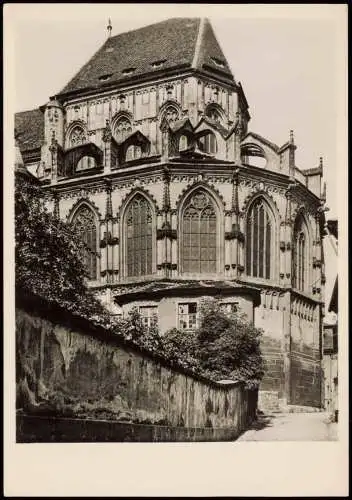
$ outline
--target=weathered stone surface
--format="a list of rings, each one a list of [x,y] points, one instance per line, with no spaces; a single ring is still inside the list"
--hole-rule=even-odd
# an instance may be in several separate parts
[[[16,333],[18,362],[17,376],[18,388],[18,408],[23,408],[28,411],[23,394],[27,393],[31,397],[29,408],[42,407],[45,414],[45,401],[49,407],[54,402],[56,408],[61,408],[64,416],[89,416],[93,418],[105,418],[128,422],[188,427],[233,428],[237,433],[245,427],[249,417],[254,415],[255,403],[255,395],[245,390],[241,384],[225,385],[208,384],[195,378],[162,365],[151,357],[146,357],[126,346],[122,346],[96,338],[93,332],[71,330],[67,327],[40,317],[21,309],[17,309],[16,319],[17,329]]]

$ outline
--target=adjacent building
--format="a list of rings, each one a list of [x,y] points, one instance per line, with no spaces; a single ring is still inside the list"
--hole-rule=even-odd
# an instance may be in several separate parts
[[[337,272],[338,244],[338,221],[335,219],[327,221],[323,243],[324,243],[324,255],[327,261],[326,270],[325,301],[327,309],[324,319],[323,330],[323,360],[324,382],[324,408],[335,417],[336,421],[338,418],[338,276]]]
[[[25,166],[38,177],[47,193],[48,204],[61,218],[78,227],[86,244],[85,261],[90,274],[90,283],[113,314],[123,315],[136,305],[148,325],[157,314],[161,334],[174,326],[186,332],[196,327],[199,317],[199,304],[203,297],[219,297],[227,310],[240,310],[265,332],[262,345],[267,369],[261,388],[261,404],[276,406],[299,405],[318,407],[322,406],[322,333],[324,274],[322,248],[325,196],[322,186],[323,160],[308,170],[300,170],[296,164],[293,132],[288,133],[286,144],[278,145],[250,129],[249,107],[244,90],[232,72],[208,19],[175,18],[108,38],[103,45],[64,88],[40,108],[16,114],[15,126]]]

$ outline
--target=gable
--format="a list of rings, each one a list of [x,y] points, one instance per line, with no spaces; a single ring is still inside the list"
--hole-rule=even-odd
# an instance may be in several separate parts
[[[202,22],[204,23],[203,28],[200,33],[201,40],[200,43],[199,52],[195,67],[200,70],[205,70],[221,74],[233,80],[233,76],[230,68],[216,37],[213,29],[208,19],[204,19]]]

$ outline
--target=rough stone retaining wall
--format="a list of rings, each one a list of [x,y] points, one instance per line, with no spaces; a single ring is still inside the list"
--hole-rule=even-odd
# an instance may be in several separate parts
[[[22,301],[16,308],[16,329],[18,410],[21,410],[22,394],[26,390],[31,400],[31,406],[35,408],[40,400],[56,401],[65,411],[70,410],[69,416],[89,418],[82,433],[103,441],[109,436],[113,440],[125,440],[126,435],[134,436],[135,440],[169,440],[173,437],[189,440],[219,440],[236,436],[246,428],[255,415],[257,396],[256,392],[247,390],[239,383],[219,384],[196,376],[180,368],[169,366],[168,362],[130,345],[114,334],[85,320],[79,320],[69,313],[64,314],[47,308],[43,310]],[[77,439],[77,431],[83,424],[51,419],[44,415],[39,428],[29,416],[18,415],[18,433],[24,432],[23,437],[28,434],[25,429],[37,429],[38,442],[44,434],[49,441],[49,426],[56,437],[66,435],[68,440]],[[137,427],[124,424],[159,424],[159,431],[140,427],[141,438],[136,439]],[[96,424],[93,419],[118,421],[122,424],[117,426],[110,422]],[[178,431],[171,431],[170,427],[177,427]],[[22,408],[27,414],[29,409]]]

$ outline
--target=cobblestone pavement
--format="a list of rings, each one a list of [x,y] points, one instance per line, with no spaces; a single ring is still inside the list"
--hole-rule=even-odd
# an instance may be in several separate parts
[[[337,429],[338,424],[329,421],[329,415],[324,412],[316,412],[314,413],[293,413],[279,414],[261,415],[251,426],[247,431],[238,438],[238,441],[334,441],[338,439]]]

